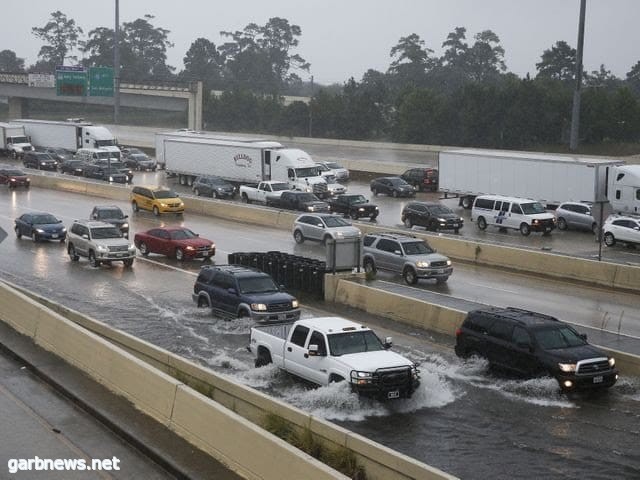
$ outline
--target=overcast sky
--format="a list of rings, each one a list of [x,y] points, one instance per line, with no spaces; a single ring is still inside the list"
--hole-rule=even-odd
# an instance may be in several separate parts
[[[442,53],[441,44],[456,26],[467,27],[467,39],[470,44],[478,31],[490,29],[498,35],[505,50],[505,60],[508,70],[521,76],[536,73],[535,65],[543,51],[562,39],[575,48],[580,0],[325,0],[321,1],[281,0],[260,1],[254,0],[217,1],[213,0],[120,0],[120,23],[142,18],[146,14],[154,15],[153,25],[170,30],[169,40],[176,45],[168,53],[168,63],[180,70],[184,67],[182,59],[194,39],[204,37],[219,45],[225,41],[218,32],[241,30],[249,23],[263,25],[272,17],[281,17],[302,28],[300,44],[296,51],[311,64],[310,72],[317,83],[345,82],[351,75],[358,81],[369,67],[385,72],[390,62],[389,51],[403,37],[416,32],[438,56]],[[640,58],[639,0],[587,0],[584,64],[587,71],[597,70],[602,63],[617,76],[623,77]],[[3,8],[0,36],[0,50],[9,49],[26,60],[27,65],[35,63],[41,43],[31,32],[31,28],[44,26],[53,11],[60,10],[82,27],[85,33],[98,26],[114,27],[114,0],[11,0],[11,8]],[[309,79],[309,74],[301,73],[302,79]]]

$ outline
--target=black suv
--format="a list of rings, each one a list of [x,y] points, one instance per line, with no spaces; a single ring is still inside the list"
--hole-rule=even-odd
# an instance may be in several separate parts
[[[94,207],[90,215],[90,219],[109,223],[117,227],[121,232],[125,238],[129,238],[129,229],[128,216],[118,207],[114,205],[100,205]]]
[[[324,213],[331,211],[328,203],[321,200],[314,194],[312,193],[297,191],[284,191],[279,199],[274,199],[270,200],[270,205],[280,208],[305,212]]]
[[[261,321],[295,321],[301,316],[298,301],[291,295],[281,289],[268,274],[252,268],[236,265],[222,265],[220,266],[203,266],[194,285],[192,297],[199,307],[204,308],[209,307],[215,312],[222,315],[241,318],[246,317]]]
[[[333,213],[341,213],[356,220],[361,217],[368,217],[372,221],[376,219],[379,213],[379,209],[377,205],[368,203],[370,202],[363,195],[355,194],[343,194],[337,196],[328,202]]]
[[[415,189],[403,179],[399,177],[381,177],[375,179],[370,182],[370,188],[373,194],[376,196],[380,193],[390,195],[394,197],[408,197],[415,196]]]
[[[404,207],[401,214],[401,220],[406,227],[410,228],[414,225],[424,227],[428,230],[434,231],[443,230],[453,230],[456,234],[463,227],[464,219],[454,213],[450,208],[435,202],[411,202]]]
[[[566,391],[582,388],[608,388],[616,382],[618,375],[614,358],[587,343],[585,335],[578,334],[571,326],[547,315],[520,309],[509,307],[481,309],[469,312],[461,327],[456,332],[456,342],[455,351],[457,355],[464,358],[474,355],[486,358],[492,366],[526,377],[532,377],[548,375],[555,377],[561,388]]]
[[[57,169],[58,163],[50,154],[41,152],[30,151],[24,153],[23,160],[23,164],[25,168],[32,168],[36,169],[45,170],[56,171]]]
[[[408,183],[412,185],[420,191],[427,190],[436,191],[438,188],[438,170],[434,168],[413,168],[405,171],[400,177]]]

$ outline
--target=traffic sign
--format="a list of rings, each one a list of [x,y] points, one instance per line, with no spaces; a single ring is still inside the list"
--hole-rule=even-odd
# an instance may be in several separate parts
[[[89,67],[89,96],[102,96],[113,97],[114,91],[114,79],[113,68],[109,67]]]
[[[71,66],[61,66],[56,68],[56,96],[85,96],[87,91],[87,72],[83,67]]]

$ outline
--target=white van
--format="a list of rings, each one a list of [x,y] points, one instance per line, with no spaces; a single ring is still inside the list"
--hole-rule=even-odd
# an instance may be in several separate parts
[[[546,235],[556,228],[556,220],[553,214],[547,212],[541,203],[530,199],[492,195],[482,195],[475,198],[471,214],[471,221],[477,223],[479,229],[485,230],[488,225],[519,230],[523,236],[529,235],[532,231],[541,232]]]

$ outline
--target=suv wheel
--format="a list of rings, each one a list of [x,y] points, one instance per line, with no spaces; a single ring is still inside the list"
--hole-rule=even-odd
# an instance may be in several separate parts
[[[398,196],[398,192],[397,190],[393,190],[392,192],[392,196],[395,198],[399,197]]]
[[[250,312],[249,312],[244,308],[238,311],[238,318],[250,318]]]
[[[487,223],[484,217],[478,217],[477,222],[478,228],[481,230],[485,230],[487,227]]]
[[[209,303],[208,299],[204,296],[202,295],[198,297],[197,306],[199,308],[207,308],[210,306]]]
[[[89,253],[88,257],[90,265],[95,268],[95,267],[99,267],[100,263],[100,261],[98,261],[93,250],[90,250]]]
[[[211,193],[212,198],[218,199],[219,197],[218,192],[216,190],[212,190],[212,195]]]
[[[376,188],[372,188],[371,190],[374,196],[377,196],[378,194],[378,190]]]
[[[351,214],[351,218],[355,220],[358,220],[359,218],[359,214],[358,212],[354,212]]]
[[[131,204],[133,212],[138,212],[139,210],[139,209],[138,205],[136,201],[132,201],[132,204]]]
[[[606,246],[611,247],[615,245],[616,244],[616,240],[614,236],[611,232],[606,232],[604,236],[604,242]]]
[[[528,236],[531,232],[530,226],[528,224],[524,223],[522,223],[519,228],[520,232],[523,236]]]
[[[32,239],[34,243],[38,242],[39,240],[38,236],[36,231],[33,231],[32,234]]]
[[[327,245],[332,239],[331,235],[325,235],[322,240],[322,244],[325,245]]]
[[[15,230],[16,237],[19,239],[23,236],[22,235],[20,231],[20,229],[17,225],[14,230]]]
[[[566,230],[567,228],[567,223],[565,219],[561,217],[559,218],[557,223],[559,231],[560,230]]]
[[[403,272],[403,276],[407,284],[411,285],[415,285],[417,283],[418,279],[417,275],[415,271],[412,267],[405,267],[404,271]]]
[[[197,188],[194,189],[194,193],[196,196],[200,196],[201,194],[200,190]]]
[[[185,260],[184,259],[184,251],[180,248],[176,248],[175,252],[175,256],[176,260],[181,261]]]
[[[301,244],[305,241],[305,239],[301,231],[299,230],[295,230],[294,235],[294,241],[295,239],[296,243]]]
[[[159,210],[157,206],[154,206],[153,209],[153,213],[155,216],[159,216],[160,214]]]
[[[412,228],[413,224],[411,219],[408,215],[407,217],[405,217],[403,221],[404,225],[408,228]]]
[[[437,278],[436,280],[436,284],[440,285],[445,283],[447,282],[449,277],[446,277],[442,278]]]
[[[76,262],[79,260],[79,256],[78,256],[74,246],[72,245],[74,244],[69,244],[68,249],[68,254],[71,260],[75,262]]]
[[[134,263],[134,259],[132,258],[128,259],[125,259],[123,262],[125,267],[129,268],[132,267],[133,263]]]
[[[363,263],[363,267],[366,274],[373,275],[377,274],[376,273],[376,268],[373,260],[369,258],[366,258]]]
[[[471,197],[466,196],[462,198],[461,204],[464,209],[471,209],[472,207],[473,201]]]

